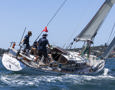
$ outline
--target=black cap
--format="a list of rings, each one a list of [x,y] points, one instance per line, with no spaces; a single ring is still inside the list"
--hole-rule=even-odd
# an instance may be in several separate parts
[[[49,34],[44,34],[41,36],[45,37]]]

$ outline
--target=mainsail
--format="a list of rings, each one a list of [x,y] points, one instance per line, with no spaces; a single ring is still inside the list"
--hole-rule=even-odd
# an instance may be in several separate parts
[[[99,29],[104,20],[112,7],[115,2],[115,0],[106,0],[100,8],[92,19],[86,26],[82,31],[77,37],[75,37],[74,41],[79,41],[79,40],[83,41],[92,40],[95,36],[97,33],[97,32]]]

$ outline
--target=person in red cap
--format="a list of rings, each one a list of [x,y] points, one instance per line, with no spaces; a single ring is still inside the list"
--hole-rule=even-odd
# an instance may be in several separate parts
[[[44,34],[43,33],[42,38],[41,37],[38,41],[38,49],[37,47],[38,53],[39,58],[40,57],[44,56],[44,63],[48,63],[48,57],[47,50],[46,46],[48,45],[49,48],[50,46],[48,39],[46,38],[48,34]],[[36,61],[38,58],[37,56]]]

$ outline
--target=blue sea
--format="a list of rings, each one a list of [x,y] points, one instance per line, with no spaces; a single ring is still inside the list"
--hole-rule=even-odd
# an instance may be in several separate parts
[[[102,74],[93,76],[89,75],[75,75],[67,74],[63,75],[55,74],[55,75],[48,73],[48,74],[42,71],[39,71],[39,74],[34,74],[36,75],[29,73],[31,74],[23,73],[19,73],[9,71],[5,69],[1,62],[1,57],[0,60],[0,65],[1,63],[0,70],[0,90],[115,90],[115,58],[108,59],[105,66],[104,71]]]

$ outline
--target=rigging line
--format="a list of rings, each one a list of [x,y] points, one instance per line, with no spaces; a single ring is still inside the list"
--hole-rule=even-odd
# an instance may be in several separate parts
[[[49,21],[46,26],[48,26],[54,18],[64,5],[65,4],[67,0],[64,0],[64,1],[57,10],[53,16]],[[38,39],[41,35],[43,32],[42,30],[41,32],[34,42],[38,40]]]
[[[70,37],[69,37],[67,41],[64,45],[63,47],[66,47],[64,46],[68,47],[66,46],[68,41],[69,43],[71,38],[75,32],[73,33],[72,33]],[[71,41],[70,45],[72,43]]]
[[[20,42],[19,43],[19,47],[21,43],[25,33],[26,29],[26,26],[25,28],[22,35]]]
[[[67,0],[64,0],[64,1],[57,10],[54,14],[52,18],[51,18],[47,24],[47,27],[55,17],[57,14],[61,9],[63,7]]]
[[[67,40],[67,41],[64,45],[63,44],[63,48],[67,47],[65,48],[69,47],[68,48],[73,45],[74,41],[71,42],[70,40],[71,40],[72,36],[75,34],[76,30],[76,28]],[[67,45],[66,47],[67,44],[67,42],[69,42],[70,42],[68,47]]]
[[[112,34],[115,27],[115,22],[113,26],[110,34],[107,42],[108,43]]]

